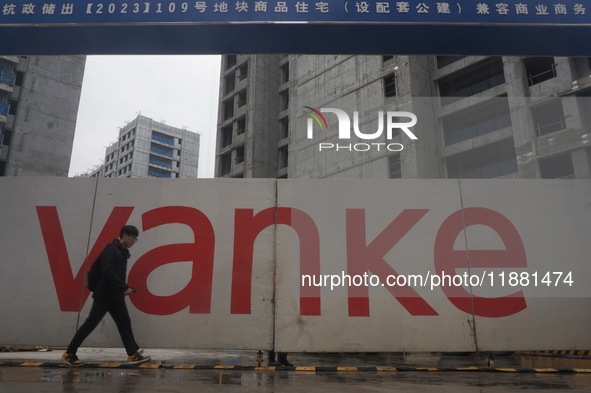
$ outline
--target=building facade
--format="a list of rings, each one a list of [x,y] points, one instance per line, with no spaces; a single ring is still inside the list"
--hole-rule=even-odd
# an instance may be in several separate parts
[[[86,58],[85,56],[0,56],[0,176],[68,176]]]
[[[107,147],[103,164],[87,176],[98,177],[122,178],[126,177],[141,178],[153,177],[158,178],[197,178],[200,140],[200,135],[185,129],[173,127],[140,115],[120,130],[118,140]]]
[[[591,178],[591,152],[589,128],[591,124],[591,58],[539,57],[434,56],[252,55],[225,55],[222,59],[215,177],[339,178]],[[339,140],[337,117],[329,113],[323,114],[328,124],[315,123],[310,113],[312,108],[337,108],[347,113],[353,125],[367,135],[387,128],[388,120],[396,122],[393,112],[411,112],[418,120],[412,130],[418,139],[412,140],[402,131],[384,132],[370,140]],[[314,128],[312,137],[307,137],[310,123]]]

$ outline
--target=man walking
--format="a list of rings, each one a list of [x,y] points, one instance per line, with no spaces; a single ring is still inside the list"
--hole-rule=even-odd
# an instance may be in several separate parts
[[[78,348],[88,336],[98,325],[108,311],[115,322],[128,356],[127,364],[140,364],[151,360],[150,356],[143,356],[142,351],[136,342],[131,327],[131,322],[125,301],[125,296],[131,295],[135,290],[126,284],[127,262],[130,256],[129,250],[138,240],[138,230],[135,226],[127,225],[120,230],[119,238],[114,240],[106,246],[95,263],[99,265],[100,277],[93,292],[93,303],[88,317],[75,334],[62,358],[70,366],[80,366],[84,363],[79,360],[76,354]]]

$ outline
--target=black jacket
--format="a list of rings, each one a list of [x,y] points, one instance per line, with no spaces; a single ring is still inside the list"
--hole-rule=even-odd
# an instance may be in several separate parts
[[[124,292],[130,287],[126,284],[127,262],[130,256],[129,250],[122,245],[118,239],[114,239],[111,243],[107,244],[105,248],[101,253],[96,263],[100,263],[101,277],[93,294],[93,298],[97,298],[115,300],[124,300]]]

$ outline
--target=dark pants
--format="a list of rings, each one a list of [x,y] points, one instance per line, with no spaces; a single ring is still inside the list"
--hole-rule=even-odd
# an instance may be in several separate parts
[[[98,325],[106,314],[108,312],[115,322],[127,353],[130,356],[136,353],[139,348],[134,338],[131,326],[131,320],[124,300],[119,301],[95,298],[88,317],[75,334],[67,349],[67,353],[72,354],[76,354],[77,350],[83,342],[92,332]]]

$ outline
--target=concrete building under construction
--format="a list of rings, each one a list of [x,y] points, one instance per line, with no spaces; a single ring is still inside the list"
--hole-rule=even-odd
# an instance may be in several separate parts
[[[222,58],[215,177],[340,178],[591,178],[591,153],[589,128],[591,124],[591,58],[538,57],[433,56],[264,55],[227,55]],[[356,124],[366,135],[376,131],[385,120],[379,118],[390,112],[411,112],[419,119],[412,129],[418,139],[413,141],[401,132],[394,132],[390,141],[385,132],[371,141],[375,146],[343,144],[338,138],[336,116],[324,114],[328,127],[324,130],[317,128],[312,138],[307,137],[309,112],[307,108],[337,108],[348,114],[353,122],[356,111]],[[323,142],[341,147],[323,150],[318,147]],[[390,142],[400,143],[403,149],[385,149]]]
[[[0,176],[68,176],[85,65],[86,56],[0,56]]]
[[[107,147],[105,153],[104,163],[90,173],[82,176],[95,177],[120,178],[145,178],[149,177],[158,178],[198,178],[198,163],[200,140],[200,134],[188,130],[175,127],[157,121],[145,116],[139,115],[120,129],[118,139]]]

